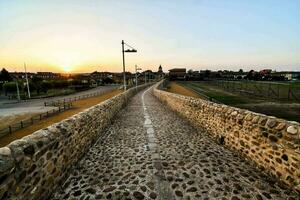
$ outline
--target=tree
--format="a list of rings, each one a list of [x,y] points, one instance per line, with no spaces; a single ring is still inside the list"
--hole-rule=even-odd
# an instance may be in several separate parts
[[[193,70],[191,69],[189,69],[187,73],[191,75],[192,73],[193,75]]]
[[[38,83],[43,81],[43,79],[39,77],[34,76],[32,79],[31,79],[33,83]]]
[[[78,79],[75,79],[71,81],[71,85],[73,86],[77,86],[82,85],[82,81]]]
[[[246,79],[251,80],[255,79],[254,78],[254,75],[255,71],[253,70],[251,70],[247,73],[246,78]]]
[[[35,90],[36,90],[37,94],[40,94],[41,88],[41,86],[42,78],[41,78],[34,76],[31,80],[32,84],[30,84],[30,89]],[[34,86],[31,86],[32,85]]]
[[[108,77],[107,77],[103,79],[103,83],[106,84],[110,84],[114,83],[114,80]]]
[[[192,80],[193,78],[193,70],[191,69],[189,69],[186,76],[186,80],[189,81],[187,80]]]
[[[48,81],[42,81],[40,84],[41,91],[45,93],[47,93],[49,89],[51,89],[53,86],[52,82]]]
[[[16,82],[14,81],[10,81],[12,82],[7,82],[3,84],[3,88],[5,93],[5,97],[6,95],[7,97],[8,93],[12,93],[17,91]],[[20,90],[23,88],[22,83],[18,82],[20,83],[18,83],[19,89]]]
[[[8,82],[13,80],[8,71],[4,68],[3,68],[0,73],[0,83],[1,81],[4,82]]]
[[[211,73],[211,71],[209,70],[205,70],[204,75],[204,77],[209,78],[209,77]]]
[[[37,90],[38,90],[38,88],[39,86],[34,84],[33,82],[29,81],[29,88],[31,92]],[[28,83],[25,83],[26,87],[25,89],[24,87],[24,92],[27,93],[28,93],[27,84]]]
[[[53,81],[53,87],[56,88],[64,88],[68,87],[69,83],[67,80],[56,80],[58,81]]]

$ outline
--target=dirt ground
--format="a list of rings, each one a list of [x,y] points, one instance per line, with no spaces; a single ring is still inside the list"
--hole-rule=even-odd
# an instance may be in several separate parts
[[[110,92],[109,92],[102,95],[85,99],[80,100],[75,102],[73,102],[73,108],[64,112],[60,113],[36,123],[34,125],[30,126],[27,127],[13,133],[5,136],[0,139],[0,147],[2,147],[17,139],[19,139],[36,131],[51,125],[51,124],[56,123],[60,121],[84,110],[90,107],[106,100],[122,92],[122,90],[115,90]]]
[[[188,96],[199,98],[201,97],[196,93],[190,90],[185,88],[186,87],[180,86],[181,85],[174,83],[176,82],[170,82],[168,86],[168,87],[167,91],[170,92],[179,94],[183,95]]]
[[[0,116],[0,130],[5,128],[9,125],[14,123],[19,122],[22,120],[26,120],[31,118],[31,117],[36,115],[38,113],[32,113],[28,112],[28,113],[19,114],[6,116]]]

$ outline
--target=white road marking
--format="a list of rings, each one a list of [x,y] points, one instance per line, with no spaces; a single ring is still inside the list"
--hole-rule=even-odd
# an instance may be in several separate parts
[[[157,181],[157,185],[159,193],[160,199],[168,199],[170,200],[175,199],[174,198],[171,191],[170,192],[170,187],[168,183],[165,178],[166,176],[163,169],[162,170],[161,158],[158,147],[157,142],[157,140],[155,136],[155,130],[154,130],[150,116],[147,111],[147,106],[146,108],[144,97],[147,92],[152,89],[153,86],[143,92],[142,97],[142,102],[144,113],[144,120],[145,118],[144,125],[145,129],[146,127],[148,146],[147,151],[148,149],[151,153],[151,157],[153,162],[154,167],[157,171],[154,176]]]
[[[153,88],[151,86],[150,88],[144,91],[142,95],[142,103],[144,111],[144,119],[145,117],[144,125],[145,129],[146,127],[147,135],[147,139],[149,144],[148,144],[150,151],[154,151],[155,152],[157,151],[157,147],[156,140],[153,127],[152,122],[150,118],[150,116],[147,111],[147,106],[146,108],[144,97],[147,92],[151,89]],[[156,156],[157,158],[157,155]]]

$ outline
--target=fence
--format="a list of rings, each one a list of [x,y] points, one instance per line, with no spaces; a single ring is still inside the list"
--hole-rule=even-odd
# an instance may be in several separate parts
[[[30,119],[23,120],[19,122],[10,125],[3,129],[0,129],[0,138],[8,134],[10,134],[16,131],[34,124],[35,123],[41,120],[54,115],[60,112],[62,112],[69,109],[73,106],[72,102],[91,97],[93,97],[101,95],[109,91],[105,90],[101,91],[99,91],[92,93],[66,98],[59,100],[43,102],[45,106],[50,106],[57,107],[53,109],[44,113],[39,114],[30,118]]]
[[[215,81],[208,81],[208,83],[215,85],[224,89],[231,92],[249,94],[247,95],[252,95],[265,98],[281,100],[294,101],[299,102],[300,100],[300,83],[297,82],[293,83],[285,83],[273,82],[251,81],[225,81],[217,80]]]
[[[72,103],[70,102],[68,103],[64,103],[64,104],[59,106],[56,108],[51,110],[44,113],[39,114],[30,118],[31,119],[22,120],[19,122],[9,125],[5,128],[4,129],[0,129],[0,137],[2,137],[8,134],[10,134],[21,129],[29,126],[34,124],[35,123],[40,121],[43,119],[47,118],[56,114],[62,112],[71,108],[72,107]]]
[[[98,96],[108,92],[110,91],[104,90],[104,91],[100,91],[88,94],[86,94],[78,96],[71,97],[58,100],[52,101],[50,101],[44,102],[45,107],[46,106],[58,106],[66,104],[64,103],[69,103],[75,101],[76,101],[87,98],[92,97]]]

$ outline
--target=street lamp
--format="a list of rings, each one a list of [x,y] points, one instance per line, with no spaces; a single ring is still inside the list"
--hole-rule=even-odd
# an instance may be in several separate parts
[[[124,42],[124,40],[122,40],[122,49],[123,65],[123,75],[124,89],[126,92],[126,81],[125,66],[125,53],[135,53],[138,51],[132,47]],[[130,49],[124,50],[124,45],[125,45],[130,48],[132,49]]]
[[[137,88],[138,83],[137,74],[138,70],[142,70],[142,68],[138,68],[137,64],[136,66],[135,64],[135,76],[136,82],[135,80],[136,86]]]

